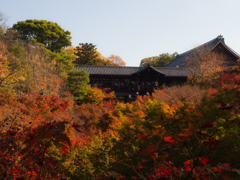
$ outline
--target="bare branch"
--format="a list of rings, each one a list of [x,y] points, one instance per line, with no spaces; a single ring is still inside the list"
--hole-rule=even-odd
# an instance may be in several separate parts
[[[8,18],[4,13],[0,12],[0,32],[1,34],[1,29],[4,33],[6,31],[8,27],[7,26],[7,22]]]

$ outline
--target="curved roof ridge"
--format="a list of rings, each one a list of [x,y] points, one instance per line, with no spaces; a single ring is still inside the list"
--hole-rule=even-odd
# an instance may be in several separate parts
[[[226,44],[225,44],[223,36],[220,35],[215,38],[201,45],[196,47],[176,56],[176,58],[165,66],[166,67],[174,67],[183,65],[184,62],[187,56],[189,57],[192,56],[196,56],[196,54],[199,54],[198,51],[204,54],[206,54],[210,52],[213,49],[221,42],[223,45],[223,46],[227,48]]]
[[[181,70],[186,68],[184,67],[154,67],[154,68],[167,69],[171,69],[169,68],[175,69],[176,69],[176,68]]]
[[[235,57],[240,58],[240,55],[236,52],[223,42],[221,41],[219,41],[216,45],[211,48],[210,51],[206,52],[206,55],[208,53],[220,44],[220,43],[232,53]]]
[[[240,58],[240,56],[237,52],[232,49],[227,45],[224,43],[222,44],[234,55],[238,58]]]
[[[139,68],[137,71],[132,73],[132,74],[136,74],[141,72],[148,68],[150,68],[156,71],[165,75],[165,74],[159,71],[150,65],[150,63],[148,63],[148,64],[144,66]]]
[[[74,68],[77,67],[108,67],[121,68],[138,68],[140,67],[132,66],[112,66],[98,65],[84,65],[78,64],[74,66]]]
[[[157,67],[153,67],[151,68],[158,72],[165,75],[167,74],[157,69]]]
[[[183,53],[179,54],[178,55],[178,56],[182,56],[186,54],[199,48],[203,47],[208,44],[213,43],[215,41],[220,41],[218,42],[222,41],[225,45],[224,41],[221,40],[223,39],[219,39],[219,36],[203,44],[198,46]]]

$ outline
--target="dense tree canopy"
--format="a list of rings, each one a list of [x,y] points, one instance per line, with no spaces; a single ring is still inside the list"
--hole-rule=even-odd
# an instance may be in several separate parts
[[[26,94],[36,93],[57,95],[64,94],[67,90],[66,86],[67,72],[73,68],[72,60],[74,56],[67,54],[63,51],[57,52],[52,52],[44,47],[40,44],[36,43],[32,43],[24,40],[20,41],[15,41],[18,36],[15,31],[9,30],[3,35],[0,35],[0,90],[5,90],[13,94],[20,96]]]
[[[98,56],[96,52],[96,45],[94,45],[91,43],[80,43],[79,45],[81,46],[77,46],[76,49],[77,52],[74,53],[77,57],[75,61],[73,62],[76,64],[86,65],[90,65]]]
[[[140,65],[140,67],[142,67],[149,63],[151,66],[156,67],[163,67],[165,66],[173,60],[175,59],[178,53],[176,52],[172,53],[174,54],[164,53],[163,53],[158,56],[154,56],[147,58],[142,59]]]
[[[72,70],[68,72],[68,86],[69,90],[72,94],[73,95],[76,102],[78,103],[85,97],[83,96],[87,94],[86,86],[87,88],[87,84],[89,81],[89,75],[86,71],[82,70]]]
[[[32,40],[36,41],[45,45],[47,49],[49,49],[52,51],[59,51],[63,48],[69,46],[71,46],[71,43],[70,38],[71,40],[70,32],[63,29],[56,23],[50,21],[44,20],[37,20],[36,19],[32,20],[20,21],[13,25],[13,28],[19,31],[20,33],[20,38],[23,39],[28,40]]]
[[[211,51],[212,47],[210,46],[203,46],[205,47],[200,47],[195,49],[192,53],[192,55],[186,58],[184,66],[185,66],[187,71],[191,74],[192,80],[192,82],[199,82],[202,84],[209,84],[213,79],[217,79],[221,76],[221,72],[226,68],[224,63],[224,59],[222,55],[215,51]],[[210,52],[208,53],[206,55],[206,52]]]
[[[96,45],[94,45],[91,43],[80,43],[75,49],[74,56],[75,54],[76,58],[74,62],[75,64],[88,65],[106,65],[110,66],[113,65],[111,61],[107,58],[106,58],[100,54],[97,50]]]

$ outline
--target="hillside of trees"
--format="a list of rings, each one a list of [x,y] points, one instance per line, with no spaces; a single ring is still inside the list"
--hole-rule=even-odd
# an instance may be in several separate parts
[[[225,70],[217,71],[220,75],[213,79],[196,76],[186,84],[182,86],[165,87],[148,96],[138,96],[136,100],[130,103],[125,103],[117,101],[114,94],[107,89],[100,89],[88,86],[89,76],[85,71],[72,70],[75,64],[125,66],[124,61],[118,56],[112,55],[108,58],[104,57],[96,50],[96,46],[90,43],[81,43],[76,48],[71,46],[70,31],[64,31],[57,23],[35,20],[28,20],[24,22],[19,22],[7,30],[1,28],[0,43],[0,179],[22,180],[35,179],[45,179],[74,180],[78,179],[107,180],[115,179],[122,180],[146,180],[169,179],[173,180],[184,179],[210,180],[217,179],[240,179],[240,111],[239,107],[240,97],[240,64],[231,70]],[[43,33],[42,26],[56,29],[63,35],[52,41],[57,35],[51,38],[48,32]]]

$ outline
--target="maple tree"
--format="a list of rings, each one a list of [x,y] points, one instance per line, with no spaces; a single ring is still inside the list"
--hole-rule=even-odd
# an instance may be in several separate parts
[[[223,91],[216,91],[214,96],[207,95],[199,101],[195,101],[195,104],[188,104],[188,102],[181,104],[177,107],[170,107],[165,103],[156,101],[154,97],[147,96],[142,98],[140,97],[134,102],[130,104],[119,103],[115,104],[111,110],[107,109],[107,116],[104,111],[99,111],[100,106],[95,104],[94,111],[90,109],[91,105],[79,112],[86,112],[80,116],[84,119],[90,122],[93,118],[94,127],[104,127],[100,122],[107,117],[108,122],[106,127],[97,132],[101,137],[92,136],[94,141],[103,143],[105,148],[101,147],[98,152],[104,152],[109,154],[107,163],[101,165],[103,167],[101,172],[98,163],[92,160],[87,162],[97,172],[92,172],[86,176],[90,177],[99,175],[104,172],[106,173],[100,176],[108,178],[112,177],[126,179],[136,177],[143,179],[155,179],[159,178],[176,179],[209,179],[215,177],[238,177],[239,168],[234,159],[239,151],[234,148],[229,148],[231,143],[235,147],[239,137],[237,134],[239,127],[236,127],[237,120],[238,112],[235,105],[231,105],[235,98],[235,93],[227,89]],[[230,152],[221,157],[221,154],[227,150]],[[103,157],[99,161],[107,161]],[[89,148],[95,145],[89,143]],[[92,157],[91,153],[90,153],[86,156]],[[231,123],[225,123],[231,119]],[[90,112],[85,111],[89,108]],[[231,137],[235,136],[234,141]],[[230,104],[224,103],[219,102],[227,102]]]
[[[137,100],[130,104],[113,101],[112,96],[107,100],[101,97],[98,101],[84,104],[77,106],[73,109],[72,101],[54,96],[32,95],[16,98],[9,94],[0,95],[1,115],[1,136],[2,143],[0,149],[3,154],[0,159],[2,171],[2,176],[41,178],[53,178],[57,179],[64,178],[76,179],[80,177],[84,179],[95,178],[150,179],[166,178],[171,179],[210,179],[214,177],[223,178],[238,178],[239,166],[237,162],[239,156],[238,141],[239,143],[238,108],[235,104],[237,88],[229,88],[225,84],[224,89],[206,94],[201,100],[190,103],[186,101],[175,108],[164,102],[156,100],[154,96],[137,97]],[[227,78],[232,76],[226,76],[226,80],[220,82],[232,84]],[[239,80],[236,76],[234,83],[238,84]],[[16,152],[19,154],[16,165]],[[20,150],[18,145],[22,145]],[[95,93],[96,89],[91,91]]]
[[[112,54],[109,58],[113,65],[116,66],[126,66],[126,64],[122,59],[120,56],[114,55]]]
[[[59,164],[58,160],[53,156],[49,156],[48,152],[53,145],[61,150],[63,157],[71,145],[70,139],[66,133],[67,124],[70,124],[72,119],[66,114],[73,106],[72,102],[66,98],[61,98],[54,96],[44,96],[35,94],[18,98],[15,97],[10,94],[0,94],[1,109],[0,118],[1,125],[0,132],[0,136],[2,143],[0,148],[1,158],[0,157],[1,178],[28,178],[35,179],[54,178],[58,179],[63,177],[64,173],[59,176],[60,169],[59,171],[57,164]],[[77,129],[77,126],[73,122],[72,127]]]
[[[187,71],[191,74],[193,81],[199,81],[202,83],[208,83],[212,82],[214,78],[216,79],[220,77],[222,72],[225,68],[223,61],[225,59],[219,53],[214,51],[212,52],[208,52],[208,50],[213,48],[209,46],[210,47],[201,47],[195,50],[191,55],[192,56],[187,57],[186,61],[184,63],[184,67],[185,65]]]
[[[82,103],[100,103],[104,102],[104,100],[114,99],[115,97],[115,95],[113,91],[108,92],[108,89],[103,89],[103,90],[96,87],[87,86],[86,90],[87,92],[82,101]]]

